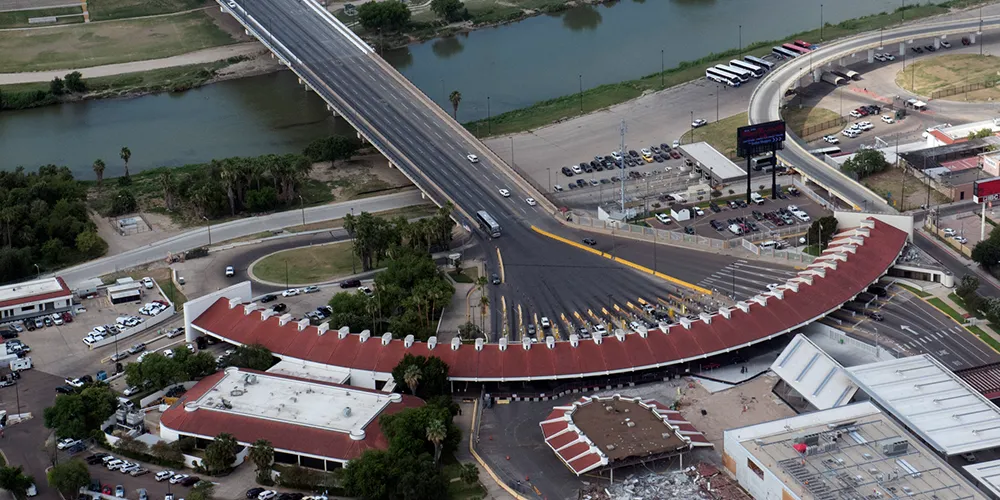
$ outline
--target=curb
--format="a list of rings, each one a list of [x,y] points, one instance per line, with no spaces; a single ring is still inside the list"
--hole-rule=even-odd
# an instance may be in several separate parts
[[[474,444],[474,432],[469,432],[469,450],[478,463],[498,485],[514,498],[518,500],[529,500],[525,497],[520,495],[502,481],[482,459],[475,449]],[[479,399],[474,400],[473,417],[471,429],[475,429],[478,418],[478,411]]]

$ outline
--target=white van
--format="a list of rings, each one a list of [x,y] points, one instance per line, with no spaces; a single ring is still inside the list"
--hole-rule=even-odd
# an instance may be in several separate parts
[[[752,202],[759,205],[764,203],[766,199],[762,197],[759,193],[755,192],[753,192],[750,196]]]
[[[735,224],[731,224],[727,229],[735,235],[740,235],[744,234],[742,229],[739,225]]]
[[[776,249],[779,247],[779,243],[777,241],[773,240],[768,240],[763,242],[759,245],[761,249]]]

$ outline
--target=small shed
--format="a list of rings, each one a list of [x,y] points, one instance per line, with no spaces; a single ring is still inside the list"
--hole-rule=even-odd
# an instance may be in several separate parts
[[[80,282],[75,285],[73,291],[74,295],[80,298],[84,298],[98,294],[98,290],[103,284],[102,280],[98,278],[91,278]]]
[[[136,302],[141,300],[141,284],[129,278],[118,279],[117,284],[107,287],[107,293],[108,297],[112,304],[118,304],[132,302]]]
[[[691,208],[685,205],[678,205],[674,204],[670,210],[671,216],[674,220],[678,222],[690,220],[692,217],[691,211],[692,212]]]

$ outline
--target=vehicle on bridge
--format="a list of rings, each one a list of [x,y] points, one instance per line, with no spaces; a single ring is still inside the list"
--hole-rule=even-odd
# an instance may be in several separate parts
[[[481,210],[476,213],[476,217],[482,230],[491,237],[496,238],[501,235],[501,227],[497,221],[487,212],[483,210]]]

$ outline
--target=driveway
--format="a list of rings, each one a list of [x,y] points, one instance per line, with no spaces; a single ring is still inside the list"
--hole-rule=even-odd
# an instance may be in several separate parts
[[[5,437],[0,440],[0,448],[10,465],[23,467],[28,475],[34,476],[38,493],[37,500],[60,500],[58,493],[47,486],[45,470],[53,464],[53,456],[44,447],[44,442],[50,431],[44,427],[43,416],[44,409],[53,404],[55,397],[54,387],[64,384],[61,378],[35,369],[22,371],[22,377],[17,385],[0,389],[0,409],[6,410],[9,414],[18,413],[17,406],[19,401],[21,413],[31,413],[33,418],[22,423],[8,426],[5,430]]]

